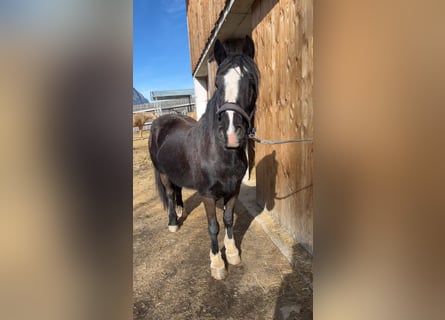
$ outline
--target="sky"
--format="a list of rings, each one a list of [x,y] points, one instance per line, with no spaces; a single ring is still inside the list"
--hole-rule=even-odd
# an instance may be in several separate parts
[[[157,90],[189,89],[193,89],[193,82],[190,61],[186,14],[186,0],[133,0],[133,87],[149,99],[150,91]]]

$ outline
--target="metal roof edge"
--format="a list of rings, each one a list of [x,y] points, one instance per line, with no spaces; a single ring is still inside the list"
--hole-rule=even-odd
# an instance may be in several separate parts
[[[194,78],[195,78],[210,50],[212,48],[218,34],[221,29],[223,24],[227,17],[235,2],[235,0],[229,0],[226,6],[223,10],[217,22],[210,35],[209,39],[203,52],[200,57],[200,58],[196,67],[192,74]]]

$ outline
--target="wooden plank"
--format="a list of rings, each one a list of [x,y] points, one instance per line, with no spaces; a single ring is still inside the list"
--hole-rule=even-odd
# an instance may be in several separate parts
[[[313,137],[312,76],[313,71],[312,60],[313,45],[312,24],[312,0],[257,0],[252,7],[252,36],[256,46],[256,60],[261,73],[261,83],[255,120],[258,136],[270,140]],[[313,214],[312,199],[312,175],[313,147],[311,143],[294,143],[282,145],[256,145],[256,159],[257,201],[266,208],[276,221],[288,230],[295,240],[305,245],[311,250],[312,246],[312,218]]]
[[[187,15],[189,39],[190,54],[192,70],[194,70],[205,47],[212,31],[225,5],[226,0],[216,0],[212,1],[202,0],[189,0],[187,8]]]
[[[216,78],[217,65],[216,60],[212,59],[214,60],[209,61],[208,64],[208,82],[207,86],[208,90],[208,99],[210,100],[216,90],[215,84]]]

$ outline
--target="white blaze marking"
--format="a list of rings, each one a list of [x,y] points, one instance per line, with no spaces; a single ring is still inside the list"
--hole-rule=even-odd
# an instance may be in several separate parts
[[[236,67],[229,70],[224,77],[225,91],[225,102],[236,103],[237,101],[239,88],[240,74],[240,67]],[[227,111],[229,119],[229,125],[227,131],[227,136],[234,135],[235,133],[235,128],[233,122],[234,111]]]
[[[236,103],[238,95],[239,84],[240,76],[240,69],[241,68],[237,67],[236,68],[230,69],[229,70],[224,77],[225,89],[225,102]]]
[[[226,111],[228,115],[229,119],[229,124],[227,132],[228,137],[231,134],[235,134],[235,128],[233,122],[234,111],[229,110],[227,111]]]

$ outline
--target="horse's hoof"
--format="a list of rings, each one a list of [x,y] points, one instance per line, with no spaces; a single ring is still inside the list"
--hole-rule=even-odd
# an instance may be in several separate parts
[[[225,264],[221,256],[221,252],[220,251],[214,255],[211,250],[210,252],[210,258],[211,262],[210,265],[211,271],[211,275],[214,279],[219,280],[223,280],[226,276],[227,272],[225,268]]]
[[[240,257],[238,253],[230,254],[226,252],[226,254],[227,262],[232,265],[237,265],[241,263]]]
[[[225,267],[217,268],[211,267],[211,275],[214,279],[218,280],[222,280],[226,277],[227,273]]]
[[[178,225],[169,225],[168,228],[169,231],[175,233],[173,232],[177,232],[178,228]]]

